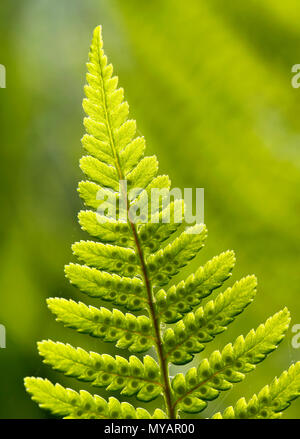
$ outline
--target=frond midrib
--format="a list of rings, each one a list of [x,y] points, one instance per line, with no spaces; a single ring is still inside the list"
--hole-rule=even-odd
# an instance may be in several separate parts
[[[156,337],[156,350],[158,354],[160,367],[162,372],[162,376],[164,383],[164,394],[168,411],[171,418],[175,418],[175,414],[172,408],[172,394],[171,390],[167,364],[163,357],[163,352],[162,341],[159,324],[159,321],[156,315],[153,299],[151,283],[148,274],[144,256],[137,232],[135,224],[131,222],[128,212],[128,199],[126,199],[127,213],[127,217],[131,228],[140,262],[141,267],[148,298],[148,303],[150,310],[150,314],[154,328]],[[120,180],[124,180],[124,176],[121,167],[120,162],[116,148],[109,115],[104,83],[103,71],[99,52],[100,42],[98,33],[98,47],[97,52],[100,69],[101,79],[101,90],[103,98],[106,123],[110,140],[110,144]]]

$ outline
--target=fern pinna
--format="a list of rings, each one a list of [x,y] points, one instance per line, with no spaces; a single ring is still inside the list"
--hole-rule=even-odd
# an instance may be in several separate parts
[[[124,100],[123,88],[117,88],[118,81],[103,51],[100,26],[94,32],[89,58],[87,80],[83,105],[87,118],[83,121],[87,132],[82,141],[86,154],[79,163],[88,180],[79,183],[79,192],[89,210],[79,212],[79,221],[82,229],[94,237],[97,241],[81,241],[73,244],[73,251],[81,264],[69,264],[65,270],[67,278],[83,292],[108,304],[114,309],[98,308],[62,298],[50,298],[47,303],[50,309],[65,326],[115,344],[117,348],[129,350],[132,354],[142,354],[154,347],[156,360],[147,353],[142,359],[135,355],[126,358],[91,352],[58,342],[44,341],[37,344],[45,362],[57,370],[112,392],[119,392],[125,396],[133,396],[145,403],[162,395],[164,402],[152,415],[145,408],[137,408],[112,396],[108,400],[85,391],[77,392],[40,378],[25,378],[26,390],[41,407],[66,418],[126,418],[177,418],[181,413],[199,413],[222,392],[231,389],[233,384],[240,381],[282,341],[290,321],[289,313],[286,308],[268,319],[265,323],[199,362],[198,366],[170,378],[169,365],[186,365],[220,333],[253,301],[256,291],[256,276],[245,277],[203,305],[202,301],[229,278],[235,262],[234,252],[227,251],[212,259],[185,280],[170,286],[171,278],[195,256],[203,246],[207,234],[205,226],[197,224],[186,228],[175,220],[175,214],[182,205],[180,200],[169,202],[157,216],[158,221],[134,222],[129,214],[130,209],[140,209],[152,188],[171,189],[168,176],[157,176],[158,166],[156,157],[144,157],[145,141],[143,137],[136,137],[136,122],[128,119],[128,104]],[[299,362],[247,401],[243,398],[220,414],[215,414],[212,418],[278,418],[281,413],[300,392]],[[118,219],[105,217],[105,209],[111,209],[111,193],[121,202],[120,180],[130,188],[143,188],[125,202],[125,218],[120,209]],[[171,212],[170,221],[163,221],[166,209]]]

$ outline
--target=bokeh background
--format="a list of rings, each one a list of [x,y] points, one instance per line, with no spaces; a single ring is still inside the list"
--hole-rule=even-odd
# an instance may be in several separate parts
[[[103,25],[106,52],[114,65],[131,107],[131,116],[137,119],[139,130],[147,138],[148,152],[157,154],[162,172],[170,174],[174,187],[205,187],[205,219],[209,232],[207,245],[198,259],[192,263],[190,270],[222,250],[235,249],[237,256],[237,264],[230,284],[243,275],[257,273],[259,284],[257,299],[205,352],[221,347],[240,333],[244,334],[286,305],[292,313],[292,325],[300,323],[299,211],[300,205],[300,90],[291,87],[291,66],[300,62],[300,9],[298,0],[201,1],[197,0],[126,0],[2,0],[0,8],[0,62],[7,68],[7,88],[0,90],[1,171],[0,176],[1,212],[0,245],[0,322],[7,328],[7,349],[0,349],[0,418],[37,418],[50,416],[38,408],[24,391],[23,376],[40,375],[76,388],[75,381],[61,376],[42,364],[36,349],[36,340],[51,338],[101,352],[112,348],[61,327],[46,308],[45,299],[50,296],[62,296],[85,300],[64,278],[62,267],[72,259],[71,243],[85,236],[76,222],[76,215],[82,205],[76,193],[77,182],[82,178],[77,162],[82,154],[80,140],[83,134],[81,105],[87,56],[93,28],[99,24]],[[280,348],[240,384],[211,404],[204,417],[235,402],[243,393],[247,398],[300,357],[300,351],[291,347],[292,335],[291,328]],[[300,418],[300,401],[296,401],[284,417]]]

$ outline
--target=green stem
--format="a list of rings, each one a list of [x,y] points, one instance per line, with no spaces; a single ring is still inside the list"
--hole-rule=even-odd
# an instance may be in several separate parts
[[[151,283],[149,279],[143,253],[139,241],[135,225],[131,221],[130,224],[139,256],[144,279],[148,297],[148,301],[150,310],[150,314],[152,319],[156,337],[156,348],[159,360],[159,363],[164,384],[163,383],[165,403],[168,413],[169,418],[174,419],[176,418],[175,413],[175,409],[172,404],[171,390],[169,376],[168,366],[168,362],[164,360],[163,350],[163,346],[161,336],[159,319],[157,318],[153,301]]]

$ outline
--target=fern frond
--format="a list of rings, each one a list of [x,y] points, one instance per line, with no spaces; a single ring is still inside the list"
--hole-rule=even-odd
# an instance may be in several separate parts
[[[156,175],[158,170],[158,162],[156,156],[150,157],[144,157],[138,164],[129,174],[125,174],[126,179],[128,184],[128,190],[130,191],[131,189],[140,188],[144,189],[149,185]]]
[[[109,189],[103,188],[95,183],[87,180],[88,181],[81,181],[78,185],[78,192],[80,196],[83,200],[85,205],[90,208],[98,209],[100,205],[104,208],[108,208],[115,205],[115,203],[119,201],[119,193],[113,193],[114,197],[112,200],[112,193]],[[85,223],[81,224],[82,229],[85,227]]]
[[[171,186],[171,181],[167,175],[159,175],[152,180],[146,188],[140,192],[137,193],[136,196],[132,195],[132,199],[129,200],[130,207],[135,208],[139,208],[143,211],[148,204],[148,200],[151,199],[153,189],[158,190],[163,190],[164,194],[162,197],[163,202],[168,196],[168,191]]]
[[[204,348],[204,344],[210,342],[218,334],[226,330],[227,325],[231,323],[237,315],[238,315],[252,302],[255,295],[257,282],[255,276],[249,276],[235,283],[233,287],[227,289],[224,293],[220,293],[215,299],[209,302],[203,307],[198,308],[195,313],[190,312],[172,328],[167,329],[163,336],[164,348],[164,357],[169,361],[175,364],[185,364],[189,362],[193,359],[195,353],[201,352]]]
[[[80,161],[80,166],[85,175],[93,181],[101,186],[107,187],[112,189],[115,191],[119,191],[119,180],[117,172],[114,167],[107,165],[95,158],[90,156],[83,156]]]
[[[197,368],[190,369],[185,376],[181,374],[176,375],[172,381],[172,386],[174,393],[175,401],[175,405],[183,411],[195,413],[203,410],[206,406],[208,401],[212,400],[218,397],[220,391],[231,389],[233,383],[241,381],[245,378],[245,374],[255,369],[255,365],[265,359],[267,355],[275,349],[283,339],[288,327],[290,320],[289,312],[284,309],[268,319],[265,323],[260,325],[256,331],[252,330],[248,333],[246,337],[239,336],[233,344],[227,344],[221,352],[215,350],[208,359],[203,360]]]
[[[232,406],[227,408],[221,416],[221,413],[216,413],[213,417],[213,419],[266,419],[276,419],[282,417],[282,411],[289,407],[293,400],[300,396],[300,361],[295,364],[292,364],[289,369],[281,374],[279,378],[275,377],[271,384],[262,388],[258,395],[254,394],[247,403],[244,397],[238,400],[234,409]]]
[[[138,264],[138,260],[134,251],[131,249],[109,244],[96,243],[92,241],[81,241],[73,244],[72,248],[73,252],[81,262],[90,267],[100,269],[104,271],[118,274],[122,276],[133,277],[141,275],[140,265]]]
[[[173,241],[164,248],[155,253],[150,255],[146,260],[150,279],[154,285],[163,285],[168,283],[170,278],[179,272],[179,269],[185,266],[190,260],[194,258],[199,251],[204,245],[205,240],[207,236],[207,228],[203,225],[196,225],[189,228]]]
[[[118,275],[100,271],[96,269],[76,264],[70,264],[65,267],[65,274],[72,284],[76,286],[82,291],[92,297],[98,297],[106,301],[112,302],[113,304],[125,306],[128,310],[140,310],[148,307],[148,301],[146,295],[146,291],[142,281],[138,278],[131,278],[118,276]]]
[[[32,395],[32,399],[38,403],[40,407],[49,410],[56,415],[62,416],[66,419],[164,419],[168,416],[161,410],[156,408],[152,417],[147,410],[140,408],[135,409],[132,405],[126,402],[120,403],[116,398],[110,397],[108,401],[97,395],[92,396],[91,394],[83,390],[78,393],[71,389],[67,389],[58,384],[54,385],[47,379],[28,377],[25,381],[26,390]]]
[[[146,253],[152,253],[157,251],[161,247],[161,243],[168,239],[174,233],[181,227],[182,223],[176,219],[180,218],[182,213],[184,213],[184,200],[176,200],[170,203],[166,208],[157,212],[153,214],[151,221],[144,224],[139,228],[138,233],[139,238],[140,238]]]
[[[78,216],[79,222],[83,230],[90,234],[92,236],[98,238],[101,242],[113,243],[117,242],[119,246],[130,248],[134,248],[134,242],[131,231],[128,224],[123,221],[118,221],[114,219],[109,219],[103,215],[90,210],[88,211],[80,211]]]
[[[59,343],[55,343],[50,340],[38,343],[39,352],[44,358],[44,362],[52,367],[68,376],[76,377],[77,379],[88,382],[97,387],[104,387],[108,390],[121,392],[121,394],[128,396],[136,395],[138,400],[147,402],[152,400],[162,393],[162,387],[159,367],[153,358],[148,355],[144,357],[143,362],[134,356],[130,356],[129,360],[119,356],[113,357],[107,354],[89,353],[80,348],[75,348],[68,344]]]
[[[65,273],[70,282],[88,296],[99,300],[99,306],[92,306],[61,298],[50,298],[47,303],[57,320],[67,327],[114,344],[118,348],[137,354],[146,353],[151,347],[155,352],[157,361],[147,354],[141,359],[133,355],[126,358],[97,353],[50,340],[39,343],[39,351],[45,362],[58,371],[98,387],[146,402],[162,395],[166,413],[157,408],[152,416],[147,411],[111,397],[108,401],[85,391],[77,392],[39,378],[25,378],[25,385],[27,390],[41,407],[66,418],[144,419],[177,418],[179,412],[196,413],[202,411],[210,401],[239,381],[270,353],[275,349],[283,338],[289,323],[289,314],[286,309],[276,314],[245,337],[239,336],[233,344],[227,344],[221,352],[217,350],[185,374],[179,373],[170,381],[169,363],[178,365],[187,363],[232,322],[254,299],[257,284],[255,276],[247,276],[206,303],[201,302],[230,277],[235,261],[234,252],[227,251],[207,262],[184,280],[175,285],[172,278],[197,255],[204,245],[208,233],[204,224],[188,225],[184,222],[185,204],[181,197],[170,192],[171,184],[168,175],[158,175],[158,162],[156,156],[145,157],[145,138],[136,135],[136,122],[129,119],[129,108],[122,88],[118,88],[118,80],[103,51],[101,27],[97,27],[94,32],[89,57],[87,79],[83,106],[87,116],[84,120],[86,134],[81,141],[86,155],[80,161],[80,166],[87,179],[79,183],[78,191],[86,207],[78,216],[81,228],[96,240],[77,241],[71,248],[79,263],[71,263],[65,267]],[[300,367],[298,363],[247,402],[243,399],[223,413],[223,418],[260,417],[277,417],[299,394]],[[122,308],[105,309],[102,302]]]
[[[119,155],[121,168],[124,170],[124,174],[127,175],[131,173],[135,167],[137,163],[139,163],[143,156],[146,146],[144,137],[137,137],[131,142],[127,145],[127,147],[122,150]]]
[[[202,299],[210,295],[212,291],[221,286],[230,276],[235,263],[235,257],[233,251],[227,251],[207,262],[203,267],[199,267],[195,273],[190,275],[185,281],[181,281],[178,285],[170,287],[167,291],[159,290],[156,294],[156,305],[158,314],[164,323],[174,323],[183,317],[183,315],[189,312],[201,303]]]
[[[76,303],[75,301],[58,298],[51,298],[46,301],[50,309],[56,316],[56,320],[64,324],[64,326],[75,329],[79,332],[88,334],[94,337],[101,338],[103,341],[116,343],[116,346],[123,349],[128,349],[133,353],[144,352],[154,345],[154,340],[153,327],[150,319],[145,316],[135,316],[129,313],[125,314],[115,308],[112,312],[104,307],[98,308],[92,306],[88,306],[80,302]]]

